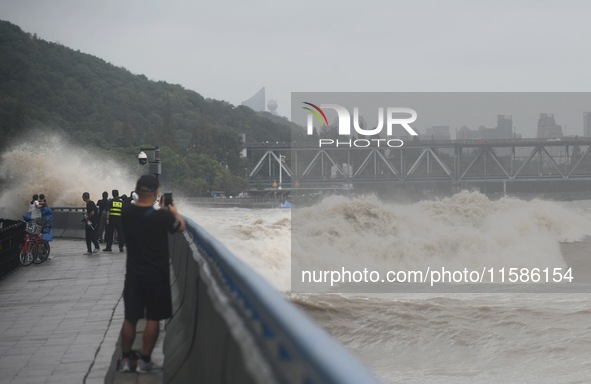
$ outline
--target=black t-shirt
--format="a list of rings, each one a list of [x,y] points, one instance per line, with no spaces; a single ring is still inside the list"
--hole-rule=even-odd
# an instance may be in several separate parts
[[[109,203],[109,200],[105,198],[104,198],[96,202],[98,203],[96,204],[99,210],[99,214],[101,214],[106,211],[106,209]]]
[[[169,263],[168,234],[177,231],[179,223],[168,210],[156,210],[151,207],[141,207],[134,205],[124,205],[122,212],[122,224],[127,247],[126,273],[140,278],[145,281],[169,281]]]
[[[87,217],[90,217],[90,219],[93,224],[93,225],[98,223],[99,216],[98,213],[98,209],[95,203],[91,200],[89,200],[86,204],[86,209]],[[90,215],[93,210],[94,214],[91,218]]]

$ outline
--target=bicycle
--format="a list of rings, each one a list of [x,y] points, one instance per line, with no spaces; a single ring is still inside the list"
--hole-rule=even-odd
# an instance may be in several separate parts
[[[26,231],[27,233],[23,242],[20,246],[20,251],[19,258],[20,262],[23,266],[27,266],[33,263],[39,264],[42,263],[48,259],[50,252],[50,247],[49,242],[42,238],[41,235],[42,231],[47,227],[34,221],[27,223]]]

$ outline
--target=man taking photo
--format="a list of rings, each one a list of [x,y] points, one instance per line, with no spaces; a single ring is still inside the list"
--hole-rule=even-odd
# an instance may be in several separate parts
[[[121,332],[122,348],[121,371],[131,371],[131,348],[135,337],[137,320],[146,317],[146,325],[143,335],[143,345],[140,358],[137,362],[136,373],[147,373],[162,369],[157,365],[150,359],[159,334],[159,321],[172,317],[172,302],[170,286],[168,240],[168,233],[183,232],[186,226],[185,221],[171,201],[167,206],[162,199],[158,210],[153,207],[158,195],[159,181],[152,175],[142,175],[137,182],[135,191],[138,197],[136,204],[125,205],[122,211],[122,222],[127,244],[126,272],[123,292],[125,312],[125,317]]]

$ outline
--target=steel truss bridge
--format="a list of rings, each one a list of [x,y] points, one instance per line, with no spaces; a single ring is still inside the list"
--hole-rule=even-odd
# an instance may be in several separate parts
[[[374,146],[362,148],[345,145],[320,147],[315,143],[247,143],[247,152],[251,165],[249,176],[250,183],[261,182],[268,186],[272,183],[287,187],[318,187],[334,185],[350,185],[377,183],[405,184],[446,183],[457,186],[479,183],[495,182],[499,183],[577,181],[591,181],[591,138],[563,138],[559,139],[530,139],[450,141],[427,141],[423,140],[405,141],[401,148],[388,148],[383,140],[380,147]]]

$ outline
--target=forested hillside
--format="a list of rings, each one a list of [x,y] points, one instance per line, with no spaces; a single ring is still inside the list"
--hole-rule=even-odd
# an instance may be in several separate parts
[[[18,26],[5,21],[0,21],[0,137],[0,149],[31,129],[49,129],[63,133],[77,143],[103,149],[115,156],[136,155],[140,146],[157,145],[163,149],[163,175],[191,194],[203,194],[212,189],[221,189],[233,193],[244,187],[244,173],[248,165],[239,156],[241,145],[239,134],[245,133],[248,141],[289,141],[289,123],[270,119],[243,106],[236,107],[224,101],[208,99],[179,85],[150,81],[143,75],[136,75],[96,57],[73,50],[59,44],[45,41],[39,37],[22,31]]]

